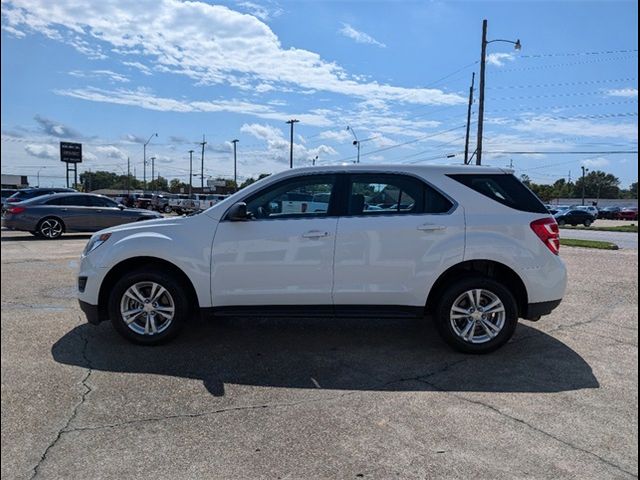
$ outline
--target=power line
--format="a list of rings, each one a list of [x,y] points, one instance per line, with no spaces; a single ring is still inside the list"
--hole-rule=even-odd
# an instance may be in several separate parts
[[[601,90],[595,90],[597,91],[575,92],[566,92],[546,94],[532,95],[509,96],[503,97],[491,97],[491,101],[498,100],[514,100],[531,99],[554,98],[559,98],[581,96],[588,96],[597,95],[601,96],[604,92]]]
[[[499,112],[524,112],[532,110],[566,109],[571,108],[585,108],[605,106],[624,105],[632,104],[637,105],[638,101],[628,100],[630,101],[606,102],[601,102],[577,104],[556,105],[534,106],[519,108],[505,108],[493,109],[488,113]]]
[[[555,154],[559,155],[570,154],[586,154],[591,155],[614,154],[637,154],[639,150],[620,150],[598,151],[508,151],[502,150],[504,151],[489,151],[484,153],[491,154],[525,155],[542,154]]]
[[[619,49],[617,50],[591,51],[575,52],[564,52],[558,53],[554,52],[548,53],[542,53],[524,54],[518,56],[524,58],[534,58],[557,57],[587,56],[607,55],[618,54],[638,53],[638,49]]]
[[[523,85],[514,85],[512,84],[503,86],[487,87],[487,90],[519,89],[543,88],[568,86],[589,85],[598,84],[615,83],[630,82],[637,81],[637,77],[626,77],[628,78],[611,79],[591,80],[567,82],[546,83]]]
[[[634,57],[628,55],[626,56],[616,57],[595,59],[573,62],[569,62],[554,64],[543,65],[524,67],[504,69],[497,68],[493,69],[493,73],[505,73],[525,71],[540,70],[566,67],[589,64],[600,63],[610,61],[627,60]]]

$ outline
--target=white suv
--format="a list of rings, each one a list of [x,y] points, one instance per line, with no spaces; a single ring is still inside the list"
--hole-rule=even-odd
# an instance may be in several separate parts
[[[136,343],[155,344],[175,336],[194,312],[205,312],[220,315],[370,316],[417,317],[432,316],[443,338],[453,347],[466,352],[482,353],[494,350],[510,340],[519,318],[536,320],[552,311],[560,302],[566,288],[566,270],[559,256],[559,235],[556,222],[533,193],[505,169],[470,166],[320,166],[289,170],[263,179],[197,215],[142,222],[96,232],[84,249],[79,276],[79,301],[90,323],[110,319],[119,333]]]

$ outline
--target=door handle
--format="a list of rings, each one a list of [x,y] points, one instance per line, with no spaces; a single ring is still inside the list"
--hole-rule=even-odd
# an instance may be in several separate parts
[[[446,229],[447,227],[446,226],[428,223],[421,225],[417,227],[418,230],[425,231],[441,231]]]
[[[97,213],[103,213],[103,210],[101,209],[96,210]]]
[[[313,230],[311,231],[305,232],[305,233],[301,235],[305,238],[318,238],[325,237],[329,236],[329,233],[325,231]]]

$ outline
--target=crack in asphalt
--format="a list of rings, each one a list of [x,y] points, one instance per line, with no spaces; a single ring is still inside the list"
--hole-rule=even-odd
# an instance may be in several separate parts
[[[591,456],[609,466],[617,470],[634,478],[638,478],[638,475],[589,450],[573,444],[541,428],[537,427],[518,417],[511,415],[488,403],[468,398],[450,391],[445,390],[434,383],[427,380],[427,378],[422,378],[417,380],[423,382],[439,392],[450,395],[465,402],[484,407],[489,410],[494,412],[503,417],[527,427],[574,450]]]
[[[77,402],[62,428],[60,428],[52,442],[47,446],[37,464],[32,469],[30,480],[34,480],[38,476],[41,466],[47,459],[50,451],[57,443],[61,438],[77,415],[79,409],[84,403],[89,393],[91,393],[92,389],[87,383],[93,371],[90,361],[87,354],[88,348],[88,338],[83,336],[84,343],[83,345],[82,354],[87,366],[87,372],[81,380],[80,383],[84,389],[84,391],[81,395],[79,402]]]

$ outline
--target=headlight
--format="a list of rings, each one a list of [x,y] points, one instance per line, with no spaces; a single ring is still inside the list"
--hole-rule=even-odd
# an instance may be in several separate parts
[[[104,243],[111,237],[111,233],[106,233],[98,236],[92,236],[92,237],[87,244],[83,252],[84,257],[90,253]]]

